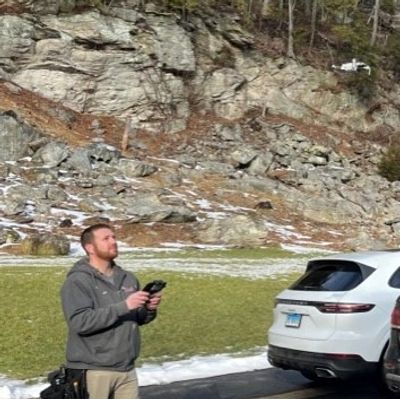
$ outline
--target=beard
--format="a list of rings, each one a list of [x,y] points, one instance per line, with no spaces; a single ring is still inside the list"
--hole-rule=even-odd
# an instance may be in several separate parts
[[[116,245],[106,249],[99,248],[97,245],[94,245],[95,255],[99,258],[107,261],[111,261],[117,257],[118,255],[118,248]]]

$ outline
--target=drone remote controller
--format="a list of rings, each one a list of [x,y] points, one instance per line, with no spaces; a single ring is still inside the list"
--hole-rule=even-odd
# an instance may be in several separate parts
[[[161,280],[155,280],[151,282],[150,282],[147,284],[145,286],[142,290],[147,292],[151,295],[152,295],[162,290],[167,284],[165,281]]]

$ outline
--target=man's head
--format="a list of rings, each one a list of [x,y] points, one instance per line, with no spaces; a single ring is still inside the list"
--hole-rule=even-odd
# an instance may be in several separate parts
[[[106,224],[95,224],[85,229],[82,233],[80,238],[81,244],[83,248],[89,257],[98,258],[102,260],[110,261],[118,256],[118,249],[114,229]]]

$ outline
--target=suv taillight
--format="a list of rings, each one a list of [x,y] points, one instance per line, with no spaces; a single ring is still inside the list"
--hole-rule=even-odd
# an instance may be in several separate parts
[[[400,308],[399,308],[396,306],[393,310],[391,316],[391,325],[394,327],[400,327]]]
[[[275,301],[275,307],[280,304],[286,305],[305,306],[311,306],[315,307],[320,311],[324,313],[359,313],[368,312],[376,306],[374,304],[354,303],[346,303],[324,302],[296,300],[276,298]]]
[[[367,312],[374,308],[375,304],[368,304],[346,303],[320,303],[315,306],[319,309],[318,310],[324,313],[360,313]]]

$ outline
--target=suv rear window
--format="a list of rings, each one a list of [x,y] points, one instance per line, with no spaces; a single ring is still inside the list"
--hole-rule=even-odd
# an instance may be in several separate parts
[[[395,288],[400,288],[400,268],[396,270],[396,271],[392,276],[389,281],[389,286]]]
[[[323,261],[312,261],[308,264],[306,273],[292,285],[289,289],[296,290],[323,291],[348,291],[356,287],[370,275],[374,270],[373,268],[353,262],[345,261],[325,260]]]

